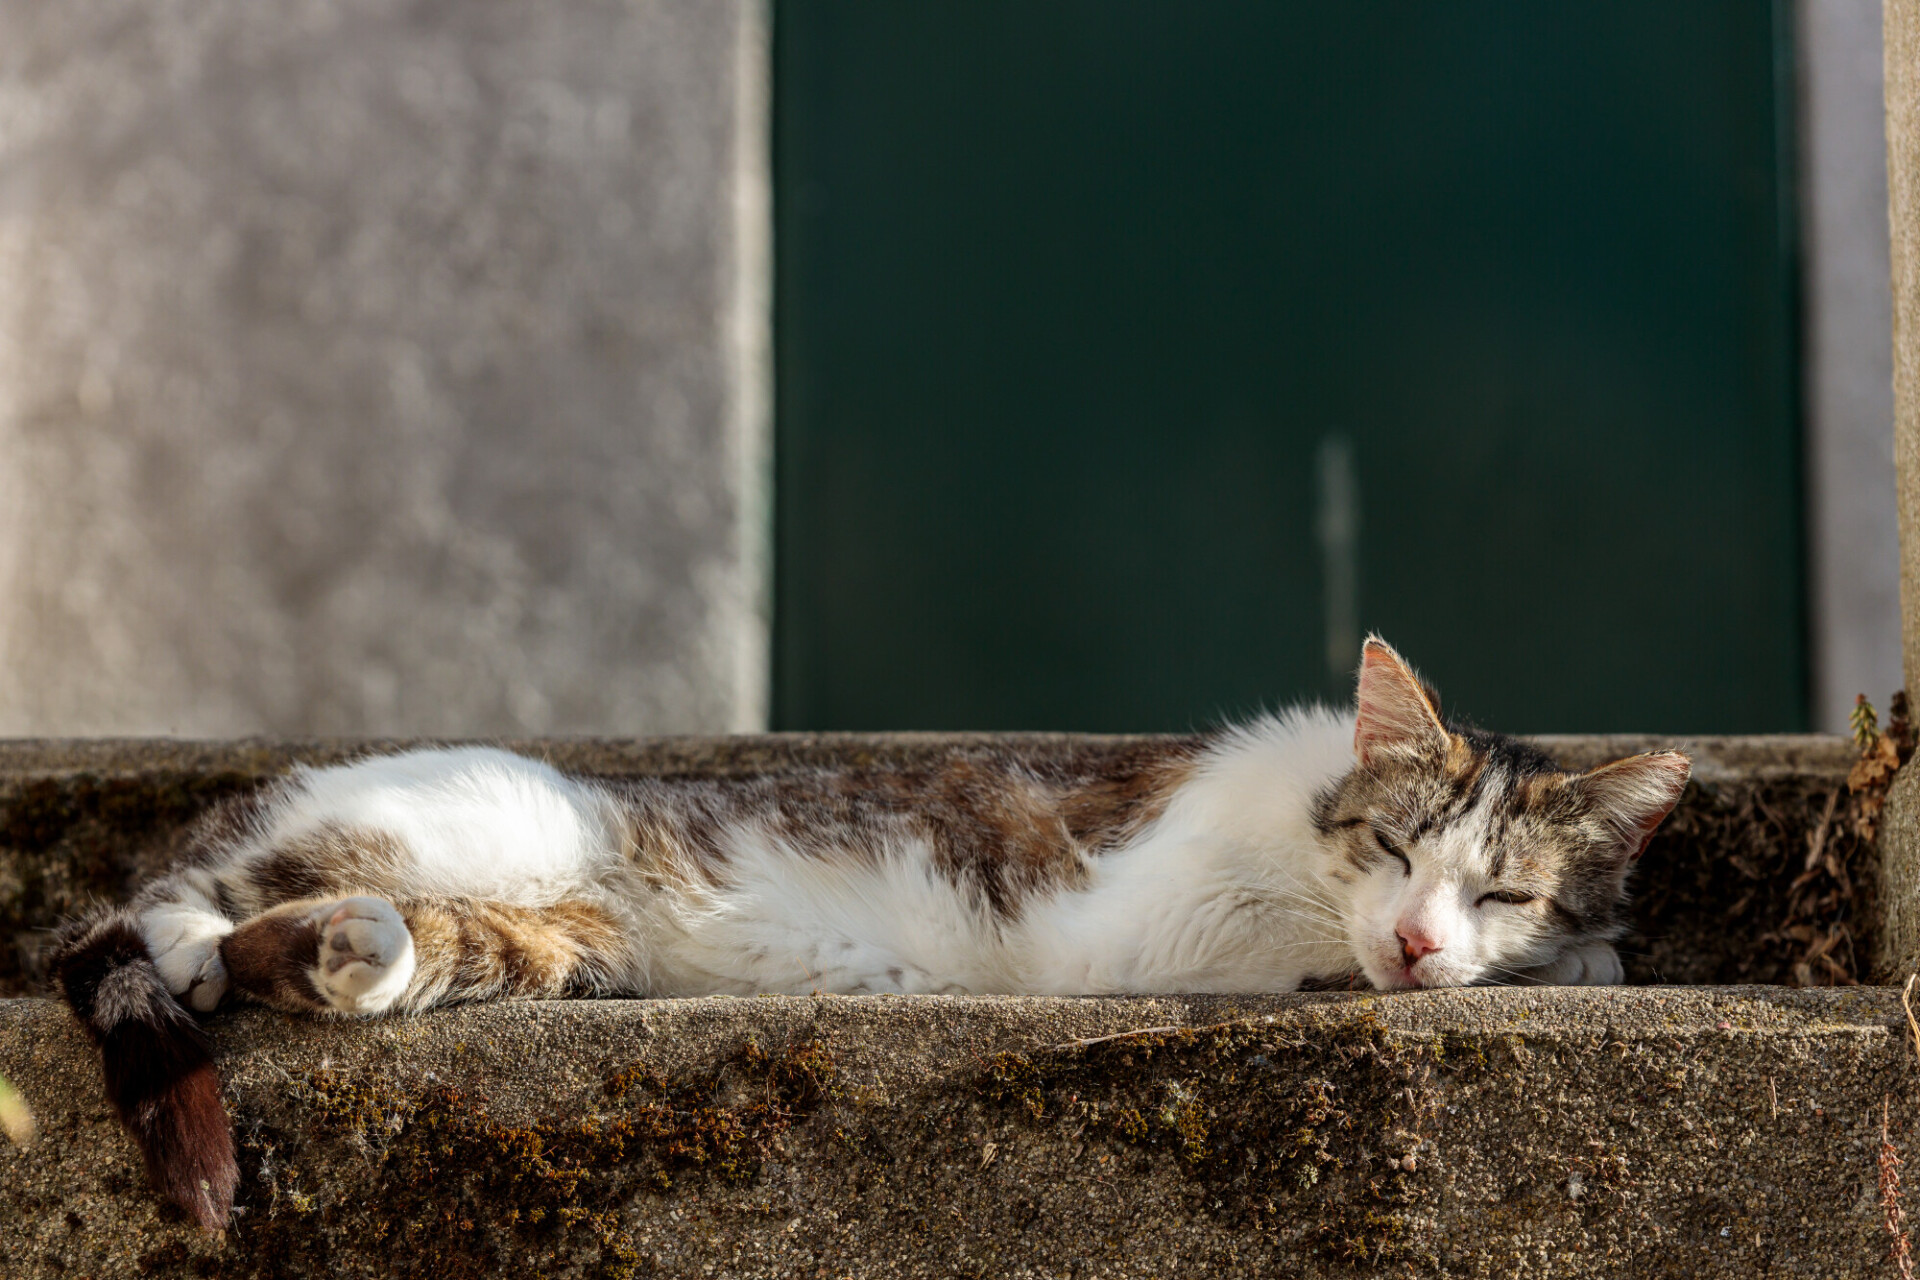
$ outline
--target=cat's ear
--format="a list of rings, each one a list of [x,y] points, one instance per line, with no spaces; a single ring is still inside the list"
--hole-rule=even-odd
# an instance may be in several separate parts
[[[1613,831],[1628,861],[1639,857],[1656,829],[1680,800],[1690,776],[1691,762],[1685,754],[1669,751],[1632,756],[1596,767],[1574,780],[1574,786],[1586,796],[1595,814]]]
[[[1450,739],[1440,716],[1435,696],[1391,646],[1376,636],[1369,636],[1364,644],[1359,677],[1354,749],[1361,766],[1372,766],[1388,754],[1427,754],[1446,751]]]

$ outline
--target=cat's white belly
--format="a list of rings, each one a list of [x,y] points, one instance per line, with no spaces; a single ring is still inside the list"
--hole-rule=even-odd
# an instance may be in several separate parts
[[[1098,860],[1091,887],[1047,900],[1022,919],[1017,935],[1021,991],[1049,994],[1263,992],[1296,990],[1307,977],[1342,972],[1352,964],[1347,945],[1322,917],[1295,910],[1205,871],[1215,852],[1174,826],[1160,838]]]
[[[983,993],[1016,989],[988,912],[931,871],[924,849],[901,849],[879,858],[801,852],[780,846],[757,831],[736,832],[719,888],[683,894],[669,904],[650,983],[650,994],[760,993]]]
[[[1222,892],[1207,878],[1176,875],[1193,862],[1151,845],[1098,861],[1088,887],[1037,896],[1014,918],[997,919],[981,901],[931,871],[925,850],[907,846],[876,862],[825,859],[750,840],[728,860],[728,886],[681,905],[679,926],[664,937],[648,989],[658,995],[785,993],[1083,994],[1287,991],[1308,977],[1345,971],[1353,963],[1347,945],[1318,921],[1303,922],[1246,893]]]

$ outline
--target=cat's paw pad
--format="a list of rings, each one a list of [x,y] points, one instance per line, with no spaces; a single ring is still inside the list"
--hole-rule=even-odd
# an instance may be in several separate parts
[[[320,931],[315,982],[326,1002],[336,1010],[352,1013],[377,1013],[391,1006],[404,991],[413,974],[415,961],[412,937],[402,917],[389,901],[371,897],[350,897],[316,912]]]

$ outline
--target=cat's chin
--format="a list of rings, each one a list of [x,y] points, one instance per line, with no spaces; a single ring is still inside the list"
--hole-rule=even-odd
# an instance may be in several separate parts
[[[1419,972],[1413,967],[1375,963],[1366,967],[1365,976],[1376,989],[1386,991],[1435,989],[1469,985],[1476,980],[1473,976],[1464,976],[1451,971],[1440,971],[1429,966],[1430,972]]]
[[[1420,989],[1431,984],[1424,981],[1410,969],[1402,965],[1384,965],[1376,963],[1365,966],[1365,977],[1378,990],[1387,991]]]

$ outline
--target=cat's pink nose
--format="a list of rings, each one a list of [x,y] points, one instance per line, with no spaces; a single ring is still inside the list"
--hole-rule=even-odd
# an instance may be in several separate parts
[[[1442,949],[1441,940],[1428,932],[1403,924],[1396,927],[1396,935],[1400,941],[1405,963],[1410,967],[1426,956]]]

